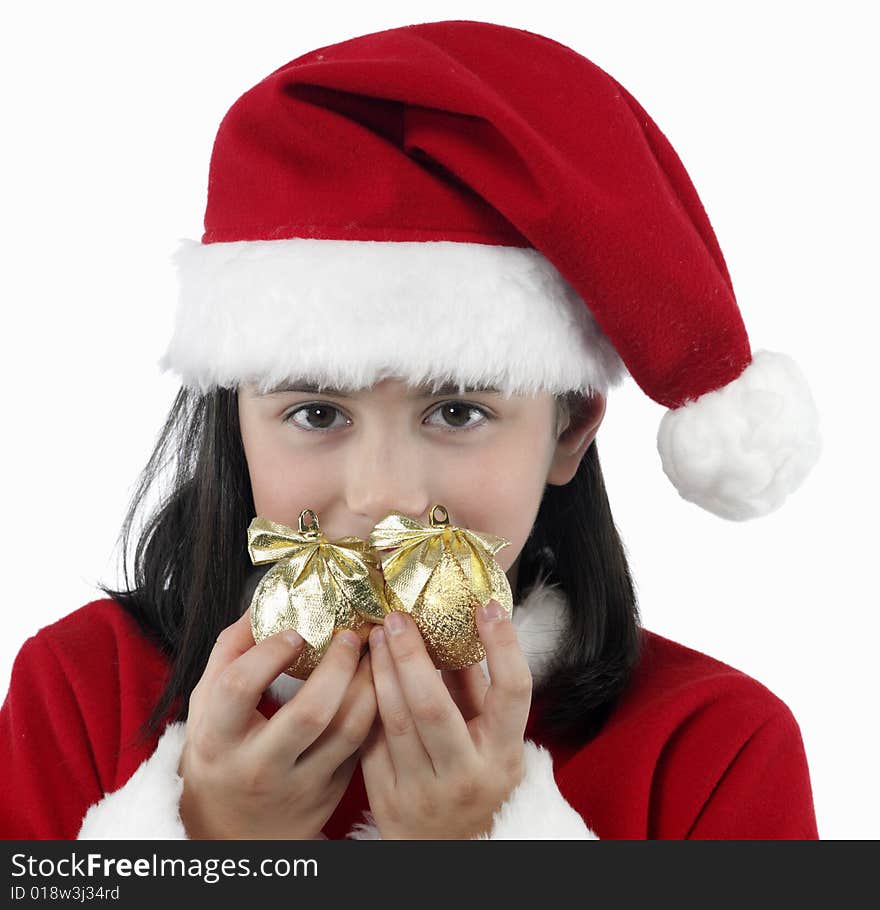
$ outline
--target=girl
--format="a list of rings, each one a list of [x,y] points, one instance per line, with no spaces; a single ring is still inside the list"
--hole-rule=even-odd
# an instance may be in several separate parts
[[[818,417],[799,367],[784,354],[751,350],[721,251],[692,183],[675,152],[637,101],[613,78],[566,46],[526,31],[480,22],[451,20],[390,29],[308,52],[276,70],[236,101],[220,125],[212,154],[204,235],[177,252],[181,294],[174,336],[161,364],[182,376],[181,388],[122,529],[125,554],[134,517],[167,462],[177,466],[173,484],[137,540],[133,580],[29,638],[16,658],[0,721],[3,836],[21,838],[817,838],[810,783],[799,727],[784,702],[747,675],[641,627],[630,573],[605,493],[595,442],[609,391],[628,375],[666,409],[657,440],[663,469],[684,498],[728,520],[746,520],[774,511],[798,487],[819,457]],[[497,554],[514,591],[513,619],[476,616],[487,659],[463,672],[435,672],[413,623],[385,621],[363,649],[339,633],[305,684],[284,674],[302,643],[283,634],[253,644],[248,606],[259,577],[247,557],[244,532],[255,514],[290,525],[311,507],[328,537],[362,536],[393,509],[424,520],[433,503],[446,505],[455,524],[502,536],[512,543]]]

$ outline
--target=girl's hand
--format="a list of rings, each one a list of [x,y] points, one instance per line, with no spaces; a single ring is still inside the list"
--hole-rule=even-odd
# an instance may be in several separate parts
[[[354,643],[349,643],[337,632],[324,657],[294,696],[268,720],[257,710],[262,694],[279,673],[292,664],[303,643],[291,645],[283,632],[254,644],[248,611],[220,634],[201,678],[190,698],[185,744],[178,771],[185,781],[179,809],[186,831],[192,839],[316,839],[344,793],[358,760],[357,749],[367,735],[376,715],[376,700],[369,674],[369,656],[360,660],[361,640],[354,632]]]
[[[379,713],[360,751],[362,771],[372,813],[382,839],[468,839],[491,830],[493,815],[524,777],[524,733],[531,701],[532,676],[512,623],[499,606],[500,616],[493,620],[477,614],[478,631],[486,652],[491,679],[490,686],[479,663],[460,671],[438,673],[428,655],[417,627],[407,614],[397,611],[386,616],[383,627],[373,629],[370,636],[370,665]],[[401,631],[393,632],[393,616],[403,620]],[[443,681],[449,680],[455,698]]]

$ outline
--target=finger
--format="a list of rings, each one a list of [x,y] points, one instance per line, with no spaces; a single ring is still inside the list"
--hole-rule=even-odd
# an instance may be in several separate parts
[[[251,609],[249,608],[234,622],[220,632],[209,656],[201,678],[192,693],[210,691],[215,680],[228,664],[255,645],[251,627]]]
[[[320,769],[336,769],[357,752],[370,730],[378,713],[376,698],[370,671],[369,653],[364,651],[350,685],[346,688],[341,704],[332,721],[318,738],[300,754],[296,764],[305,769],[314,765],[316,771]],[[282,749],[285,743],[281,739]]]
[[[494,619],[487,618],[481,609],[477,609],[477,629],[485,649],[488,669],[491,682],[485,694],[481,717],[486,721],[482,731],[500,747],[522,739],[527,721],[531,703],[532,679],[528,663],[521,649],[515,628],[506,612],[499,607],[501,615]]]
[[[292,698],[279,709],[258,733],[258,747],[263,755],[269,755],[293,765],[304,751],[322,735],[337,713],[358,669],[362,641],[358,635],[350,630],[337,630],[321,660]]]
[[[356,750],[352,755],[340,764],[333,772],[330,776],[331,783],[338,785],[342,784],[346,789],[354,772],[356,766],[359,760],[359,755]]]
[[[371,804],[375,799],[377,789],[390,789],[396,786],[397,782],[396,773],[381,718],[377,716],[367,736],[359,749],[359,753],[365,786]]]
[[[460,769],[462,761],[468,756],[474,757],[476,752],[468,727],[427,652],[421,635],[413,620],[405,612],[397,611],[386,618],[388,650],[393,655],[393,664],[409,713],[437,774],[448,773],[456,767]],[[390,616],[398,616],[403,620],[402,627],[397,633],[387,625]],[[393,731],[385,724],[394,757]]]
[[[301,637],[292,632],[281,632],[254,644],[247,614],[221,632],[203,676],[205,688],[200,696],[200,717],[221,741],[232,741],[241,739],[254,723],[257,707],[265,691],[274,679],[295,661],[303,646]]]
[[[466,722],[482,713],[485,694],[489,685],[488,679],[479,662],[462,669],[441,671],[441,677]]]
[[[391,763],[395,771],[395,778],[402,773],[412,773],[413,769],[433,770],[432,762],[425,749],[398,680],[393,659],[389,651],[384,628],[378,626],[371,631],[369,642],[372,673],[380,719]]]

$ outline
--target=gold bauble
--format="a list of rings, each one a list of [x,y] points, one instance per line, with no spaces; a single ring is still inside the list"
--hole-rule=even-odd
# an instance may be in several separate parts
[[[373,624],[381,621],[389,609],[384,600],[384,586],[379,566],[364,540],[354,537],[344,537],[331,542],[321,532],[316,514],[309,508],[300,513],[297,530],[264,518],[254,518],[248,529],[248,552],[254,565],[277,562],[261,579],[254,592],[251,603],[251,627],[255,643],[284,630],[296,630],[306,641],[295,662],[283,672],[296,678],[306,679],[320,661],[337,629],[353,629],[365,641]],[[308,526],[304,520],[306,514],[311,517]]]
[[[481,661],[486,656],[476,628],[475,609],[495,599],[510,617],[513,611],[512,594],[506,573],[493,557],[510,541],[490,534],[452,526],[445,506],[437,504],[430,509],[428,526],[399,513],[393,511],[375,526],[369,537],[369,544],[381,566],[384,583],[384,596],[389,610],[400,610],[410,614],[421,632],[428,652],[438,669],[461,669]],[[435,519],[436,510],[442,510],[443,519]]]

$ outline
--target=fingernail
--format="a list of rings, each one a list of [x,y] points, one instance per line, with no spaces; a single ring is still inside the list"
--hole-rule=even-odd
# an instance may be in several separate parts
[[[283,633],[284,638],[291,647],[298,647],[303,644],[304,640],[300,634],[295,631],[291,630]]]
[[[402,632],[406,627],[406,619],[400,611],[396,610],[386,616],[384,623],[385,626],[392,635],[396,635]]]
[[[385,646],[385,636],[384,629],[380,626],[377,625],[371,632],[370,637],[370,644],[371,648],[379,648]]]
[[[337,633],[344,644],[352,648],[360,649],[361,641],[360,636],[352,630],[346,629]]]
[[[496,600],[490,600],[487,604],[480,607],[481,613],[481,618],[485,621],[490,622],[500,620],[504,612],[501,606]]]

